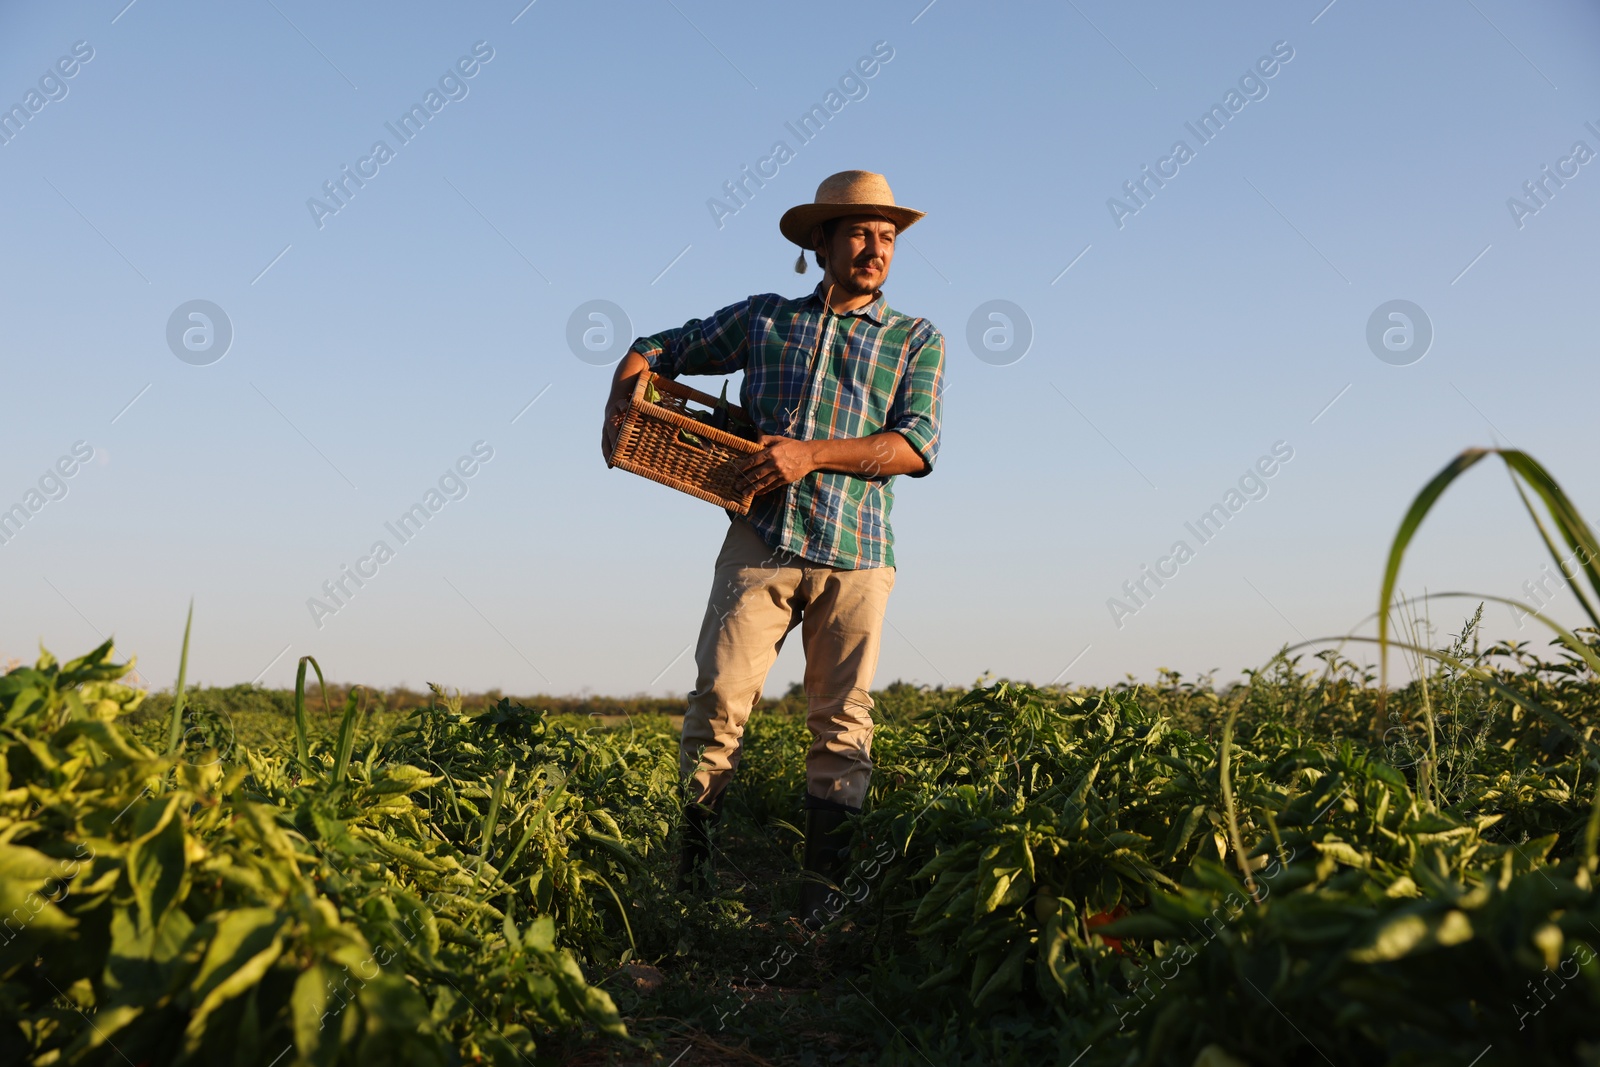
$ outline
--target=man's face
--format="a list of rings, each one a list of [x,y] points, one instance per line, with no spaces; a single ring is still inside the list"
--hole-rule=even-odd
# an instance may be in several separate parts
[[[864,215],[845,217],[839,221],[824,252],[827,269],[835,285],[849,295],[868,295],[874,293],[885,284],[894,253],[897,226],[881,217]]]

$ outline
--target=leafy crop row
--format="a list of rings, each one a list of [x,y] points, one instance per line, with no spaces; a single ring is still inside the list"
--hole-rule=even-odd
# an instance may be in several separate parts
[[[1600,1042],[1600,911],[1595,895],[1598,766],[1587,750],[1600,719],[1600,692],[1575,657],[1543,663],[1522,646],[1473,651],[1465,629],[1451,647],[1469,665],[1565,717],[1570,733],[1451,667],[1387,697],[1381,734],[1369,732],[1381,699],[1367,674],[1331,654],[1310,670],[1285,657],[1226,693],[1168,676],[1160,686],[1048,692],[1003,682],[956,694],[897,690],[902,706],[878,731],[873,799],[856,825],[856,860],[879,859],[844,911],[849,922],[872,931],[871,947],[836,961],[895,1023],[872,1056],[895,1062],[1193,1063],[1203,1053],[1259,1064],[1305,1060],[1428,1062],[1575,1062]],[[213,748],[220,716],[175,702],[187,725],[169,752],[166,724],[118,725],[141,702],[104,646],[67,665],[45,658],[0,679],[0,1053],[17,1063],[273,1063],[410,1062],[521,1062],[585,1034],[623,1033],[624,1016],[597,984],[630,958],[655,961],[671,977],[683,934],[664,916],[677,807],[675,733],[659,718],[606,730],[503,702],[469,715],[438,693],[387,736],[362,742],[359,691],[329,731],[284,729],[261,747]],[[732,808],[757,832],[784,839],[808,739],[801,716],[774,711],[753,721]],[[675,1001],[687,1024],[713,1033],[731,1001],[714,985],[700,1003]]]
[[[620,1033],[623,1027],[609,998],[587,981],[575,957],[614,958],[628,928],[620,899],[651,850],[663,846],[675,802],[675,765],[662,746],[586,736],[507,703],[468,719],[446,700],[419,709],[399,733],[358,753],[354,741],[360,709],[352,692],[336,738],[299,735],[293,755],[239,749],[228,762],[216,749],[150,745],[124,733],[116,723],[143,695],[117,682],[126,667],[109,663],[110,643],[63,665],[49,657],[0,679],[0,1056],[8,1063],[270,1062],[292,1047],[299,1063],[517,1061],[536,1050],[535,1032],[583,1024]]]

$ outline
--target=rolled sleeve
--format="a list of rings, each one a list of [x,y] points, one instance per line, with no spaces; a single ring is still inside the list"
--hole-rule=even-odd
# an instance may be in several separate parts
[[[929,335],[908,357],[884,429],[899,432],[923,460],[926,466],[908,477],[921,477],[931,473],[939,448],[941,428],[944,357],[944,339],[938,331],[929,327]]]
[[[683,326],[636,339],[630,347],[630,351],[641,355],[653,370],[671,380],[683,375],[713,375],[728,374],[745,368],[749,353],[748,299],[721,309],[704,319],[691,319]]]

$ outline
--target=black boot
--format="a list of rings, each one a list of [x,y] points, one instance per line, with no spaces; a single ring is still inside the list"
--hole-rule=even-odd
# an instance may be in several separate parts
[[[819,930],[842,910],[844,895],[837,889],[848,856],[851,833],[846,821],[851,815],[860,815],[860,809],[806,795],[803,804],[806,816],[804,869],[806,873],[801,884],[799,912],[802,921],[809,929]]]
[[[703,896],[712,893],[714,877],[712,857],[714,831],[721,817],[723,795],[719,794],[710,804],[690,803],[684,807],[681,840],[680,864],[677,883],[677,891]]]

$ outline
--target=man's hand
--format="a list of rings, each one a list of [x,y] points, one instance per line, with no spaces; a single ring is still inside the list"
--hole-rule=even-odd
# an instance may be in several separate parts
[[[649,363],[642,357],[630,350],[619,363],[605,409],[602,440],[603,457],[609,462],[623,416],[630,402],[638,374],[649,369]]]
[[[763,435],[759,443],[764,446],[762,451],[753,454],[745,463],[739,483],[739,489],[761,495],[796,481],[818,468],[815,459],[815,442],[799,440],[771,435]]]
[[[920,473],[926,470],[926,463],[901,434],[895,431],[883,431],[861,438],[799,440],[764,434],[759,442],[765,447],[745,462],[739,487],[742,491],[752,488],[757,495],[780,488],[816,471],[838,472],[870,479],[884,479],[895,475]]]
[[[603,457],[609,462],[624,415],[629,404],[630,394],[625,393],[620,396],[612,395],[608,400],[605,410],[602,440]]]

